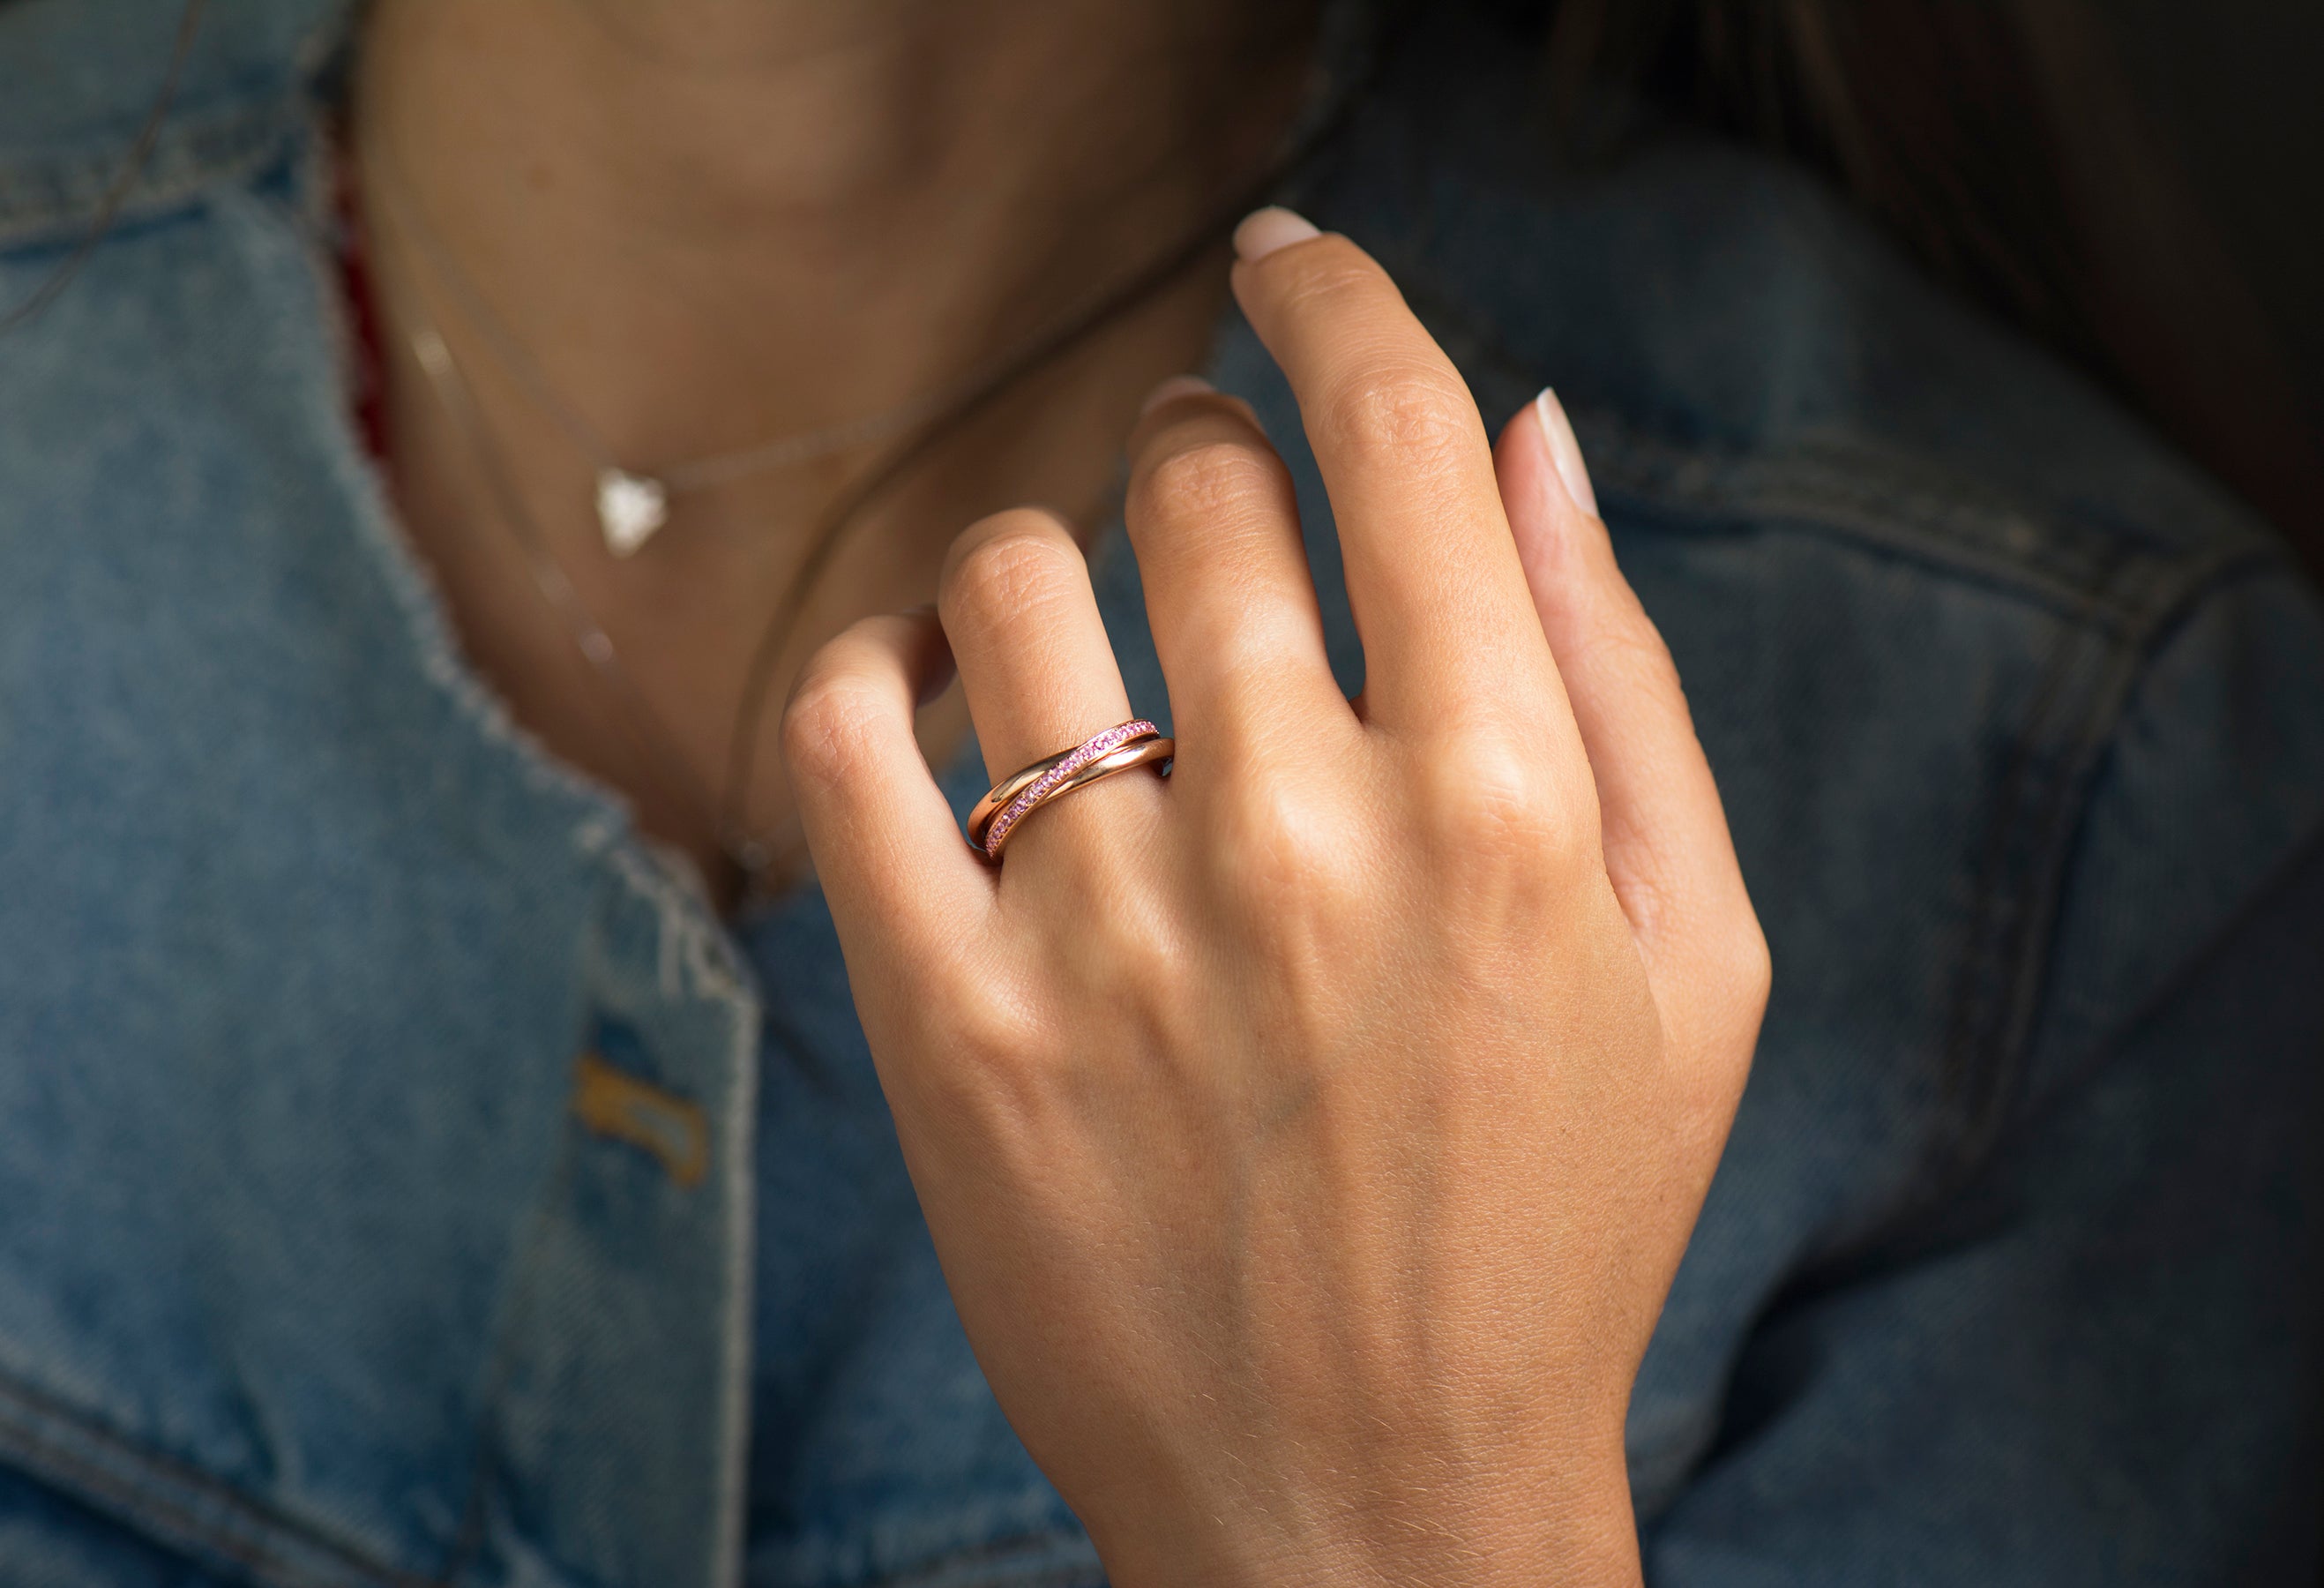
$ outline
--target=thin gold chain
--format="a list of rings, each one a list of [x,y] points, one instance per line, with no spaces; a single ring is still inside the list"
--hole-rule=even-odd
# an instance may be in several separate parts
[[[778,436],[728,451],[650,466],[634,466],[623,459],[585,415],[561,394],[541,365],[438,234],[405,183],[392,152],[383,140],[370,169],[374,191],[458,317],[513,383],[597,469],[650,478],[672,493],[699,491],[889,440],[939,412],[977,383],[982,369],[880,412]]]
[[[681,804],[693,808],[748,893],[764,891],[776,863],[797,848],[796,819],[780,836],[752,831],[748,818],[760,734],[775,671],[814,591],[850,529],[871,505],[994,398],[1169,283],[1223,242],[1244,213],[1269,198],[1340,130],[1359,94],[1364,69],[1326,73],[1316,100],[1261,175],[1210,212],[1175,245],[1126,279],[1084,297],[1052,324],[971,374],[842,490],[818,520],[801,563],[761,628],[746,664],[729,738],[725,775],[718,791],[695,772],[674,735],[622,663],[609,632],[579,596],[529,505],[455,355],[430,322],[420,320],[407,340],[492,496],[496,517],[519,545],[538,595],[564,621],[578,651],[622,707],[633,744]],[[1368,48],[1344,57],[1369,69],[1371,58]]]

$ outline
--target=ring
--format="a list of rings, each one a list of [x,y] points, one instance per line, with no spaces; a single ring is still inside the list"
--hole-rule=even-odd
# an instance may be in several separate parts
[[[972,808],[966,821],[966,834],[973,847],[983,850],[991,826],[1003,808],[1010,805],[1033,782],[1070,759],[1086,755],[1102,756],[1110,752],[1110,747],[1098,747],[1098,740],[1109,740],[1111,745],[1122,745],[1159,736],[1157,728],[1149,721],[1137,719],[1109,729],[1081,743],[1028,764],[994,785]]]
[[[1009,836],[1029,812],[1056,796],[1136,766],[1166,762],[1175,754],[1175,740],[1162,734],[1153,723],[1139,718],[1111,727],[1070,748],[1027,766],[994,785],[973,808],[965,826],[968,842],[989,860],[998,863]]]

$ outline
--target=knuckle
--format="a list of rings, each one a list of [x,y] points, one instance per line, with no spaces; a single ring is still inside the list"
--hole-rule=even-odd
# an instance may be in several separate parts
[[[1772,962],[1756,918],[1746,909],[1740,920],[1720,933],[1716,942],[1698,951],[1689,977],[1693,1016],[1680,1029],[1690,1034],[1697,1110],[1703,1118],[1723,1122],[1730,1116],[1753,1063],[1771,983]]]
[[[1279,460],[1251,443],[1212,438],[1167,450],[1151,463],[1134,486],[1133,506],[1148,514],[1211,520],[1240,511],[1256,499],[1273,499],[1287,491],[1287,476]]]
[[[1225,804],[1212,853],[1216,872],[1229,891],[1263,918],[1287,909],[1292,901],[1336,900],[1354,890],[1360,847],[1357,826],[1333,799],[1289,778],[1255,775]]]
[[[780,725],[780,743],[792,774],[826,787],[852,781],[873,762],[877,724],[889,707],[884,693],[875,682],[844,663],[835,642],[807,663],[787,702]]]
[[[1053,1061],[1052,1038],[1032,1002],[1003,975],[997,978],[989,969],[983,976],[934,989],[940,995],[925,1001],[916,1024],[915,1047],[936,1057],[933,1062],[915,1067],[915,1081],[923,1103],[956,1121],[973,1122],[984,1135],[1006,1134],[1010,1122],[1038,1115]]]
[[[958,1058],[982,1071],[1013,1069],[1036,1064],[1046,1048],[1046,1029],[1026,1001],[983,986],[962,990],[963,995],[953,1001],[945,1025],[946,1044]]]
[[[1076,982],[1114,1009],[1153,1015],[1180,1003],[1179,992],[1191,979],[1196,952],[1163,889],[1133,885],[1108,889],[1094,909],[1055,946],[1052,960],[1067,967]]]
[[[1084,577],[1079,549],[1054,521],[1037,512],[1018,512],[984,521],[964,534],[952,549],[941,581],[939,601],[949,619],[985,623],[1003,623],[1043,609],[1071,594]]]
[[[1592,625],[1593,632],[1582,643],[1582,653],[1565,663],[1610,677],[1625,689],[1652,700],[1684,697],[1677,665],[1663,635],[1632,597],[1609,621]]]
[[[1727,991],[1728,1002],[1740,1022],[1755,1031],[1763,1015],[1773,987],[1773,957],[1763,929],[1756,915],[1747,905],[1737,926],[1728,935],[1728,946],[1723,958],[1721,980]]]
[[[1500,729],[1463,734],[1458,754],[1434,754],[1423,762],[1420,796],[1421,830],[1439,854],[1492,864],[1551,865],[1559,870],[1595,859],[1599,834],[1594,804],[1577,796],[1547,755],[1518,735]]]
[[[1275,266],[1282,306],[1292,312],[1337,316],[1364,305],[1362,300],[1400,296],[1379,263],[1351,240],[1337,233],[1327,233],[1296,249],[1282,251],[1263,263]]]
[[[1404,467],[1423,467],[1482,443],[1481,425],[1472,399],[1457,375],[1434,363],[1388,362],[1368,366],[1343,379],[1326,399],[1320,419],[1333,450],[1394,460]]]

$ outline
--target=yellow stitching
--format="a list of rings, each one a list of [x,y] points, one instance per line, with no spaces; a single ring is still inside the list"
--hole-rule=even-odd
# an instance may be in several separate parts
[[[689,1188],[700,1183],[706,1171],[708,1154],[707,1120],[698,1104],[650,1085],[613,1066],[594,1052],[586,1052],[576,1060],[572,1109],[584,1126],[595,1133],[633,1145],[653,1155],[678,1185]]]

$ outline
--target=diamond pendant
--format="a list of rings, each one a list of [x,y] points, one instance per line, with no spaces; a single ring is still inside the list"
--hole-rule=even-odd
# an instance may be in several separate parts
[[[668,520],[667,488],[654,477],[630,474],[618,468],[606,467],[597,475],[597,510],[606,547],[614,557],[626,559],[643,546]]]

